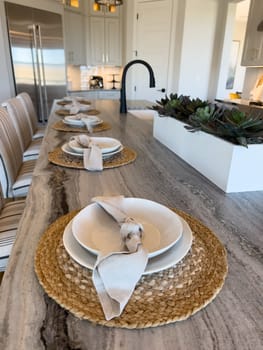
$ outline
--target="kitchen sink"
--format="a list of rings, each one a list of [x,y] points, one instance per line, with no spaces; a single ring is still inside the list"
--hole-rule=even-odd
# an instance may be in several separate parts
[[[148,109],[135,109],[133,110],[128,110],[129,113],[138,118],[146,120],[152,120],[154,119],[154,115],[156,112],[156,111]]]

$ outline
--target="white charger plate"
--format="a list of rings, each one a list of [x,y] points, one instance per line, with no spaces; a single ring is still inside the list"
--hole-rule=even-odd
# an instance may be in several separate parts
[[[68,144],[69,143],[64,143],[61,148],[64,153],[74,156],[82,158],[83,156],[83,154],[77,153],[70,148]],[[118,149],[112,152],[103,153],[102,156],[103,159],[110,158],[112,156],[117,154],[123,150],[123,145],[121,145]]]
[[[181,237],[183,229],[182,224],[178,215],[168,208],[158,203],[149,200],[138,198],[123,198],[120,210],[127,214],[127,216],[134,218],[138,222],[142,224],[144,229],[142,241],[143,245],[148,251],[148,257],[153,257],[162,253],[176,243]],[[92,203],[80,211],[73,219],[72,230],[74,236],[78,243],[93,254],[97,254],[101,251],[106,252],[120,251],[124,249],[120,233],[120,227],[116,221],[103,209],[96,203]]]
[[[91,141],[96,144],[100,149],[101,147],[102,153],[104,153],[113,152],[121,147],[121,142],[118,140],[113,138],[103,137],[90,137]],[[68,141],[68,146],[76,153],[83,154],[84,149],[75,139]]]
[[[72,115],[74,116],[65,116],[63,120],[64,123],[69,125],[83,127],[81,126],[85,126],[85,124],[81,119],[77,119],[77,115]],[[91,125],[95,126],[100,124],[104,121],[96,116],[88,116],[88,114],[85,118],[91,122],[92,122]]]
[[[161,254],[153,258],[149,259],[143,275],[145,275],[161,271],[165,269],[169,268],[173,266],[183,259],[190,249],[192,244],[192,232],[189,226],[185,220],[180,217],[183,229],[182,235],[179,241],[168,250]],[[87,268],[93,271],[96,261],[97,257],[81,246],[74,237],[72,231],[72,222],[71,220],[64,230],[63,239],[63,243],[66,250],[71,257],[78,263],[82,266]]]

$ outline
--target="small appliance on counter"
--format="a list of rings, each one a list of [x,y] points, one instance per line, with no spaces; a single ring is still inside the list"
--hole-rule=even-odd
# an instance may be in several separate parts
[[[91,76],[89,81],[90,89],[102,89],[103,87],[103,77],[99,76],[92,75],[94,76]]]

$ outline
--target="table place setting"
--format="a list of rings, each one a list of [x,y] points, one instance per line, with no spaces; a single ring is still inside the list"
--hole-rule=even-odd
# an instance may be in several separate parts
[[[84,105],[91,105],[91,101],[88,100],[83,97],[79,96],[65,96],[63,99],[56,102],[58,104],[56,105],[64,106],[72,104],[72,103],[77,102]]]
[[[81,134],[76,136],[72,136],[69,141],[49,153],[48,158],[51,163],[58,165],[72,168],[83,169],[90,171],[101,171],[104,169],[112,168],[128,164],[134,161],[137,155],[133,149],[123,146],[119,140],[107,137],[92,137],[85,134]]]
[[[78,99],[74,98],[75,99],[67,100],[63,100],[59,102],[57,102],[57,104],[62,106],[62,108],[60,109],[55,110],[55,113],[60,116],[64,116],[75,115],[79,113],[84,113],[90,115],[98,115],[100,112],[97,110],[92,108],[91,103],[90,101],[86,101],[82,99],[82,101],[79,97]]]
[[[151,200],[140,198],[129,198],[120,196],[99,196],[92,198],[91,203],[79,211],[73,211],[59,218],[47,228],[39,242],[35,256],[35,271],[40,283],[49,296],[59,304],[79,318],[110,327],[135,328],[145,328],[158,326],[185,319],[193,315],[211,302],[222,288],[227,274],[227,262],[225,249],[214,233],[195,218],[179,210],[169,208]]]
[[[65,115],[63,119],[56,122],[52,125],[53,129],[58,130],[56,131],[82,132],[93,133],[107,130],[111,128],[110,124],[105,122],[99,117],[98,118],[98,113],[92,114],[93,109],[88,113],[90,114],[84,113],[78,113],[74,115]]]

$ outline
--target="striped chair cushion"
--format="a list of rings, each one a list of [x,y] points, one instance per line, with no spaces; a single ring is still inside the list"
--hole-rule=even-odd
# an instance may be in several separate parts
[[[22,196],[26,195],[32,177],[33,169],[35,162],[31,160],[23,163],[23,159],[21,146],[18,137],[17,133],[12,121],[7,113],[4,109],[0,107],[0,157],[1,169],[3,168],[3,172],[1,171],[1,175],[4,174],[6,178],[5,182],[7,187],[7,191],[5,191],[5,195],[10,197],[17,196]]]
[[[33,139],[41,138],[44,136],[45,130],[45,126],[40,126],[38,125],[37,116],[32,100],[28,93],[24,92],[21,93],[16,96],[20,99],[25,110],[28,118],[30,121],[31,127],[32,129]]]
[[[3,207],[4,207],[5,201],[2,188],[1,183],[0,184],[0,214]]]
[[[38,158],[42,142],[42,138],[37,138],[39,139],[33,139],[29,146],[23,153],[23,160],[36,159]]]
[[[20,99],[16,98],[10,98],[5,104],[7,111],[15,126],[18,134],[20,143],[24,153],[26,151],[26,157],[30,157],[35,159],[37,158],[40,150],[41,143],[41,139],[35,140],[33,147],[32,144],[32,138],[33,134],[31,124],[28,118],[24,108]]]
[[[16,237],[17,230],[21,216],[24,210],[25,204],[25,200],[21,200],[23,199],[6,203],[0,214],[0,271],[4,271],[14,242]]]
[[[35,160],[28,160],[22,164],[15,182],[14,183],[12,187],[13,197],[22,197],[27,195],[30,185],[31,185],[33,173],[36,162]]]

